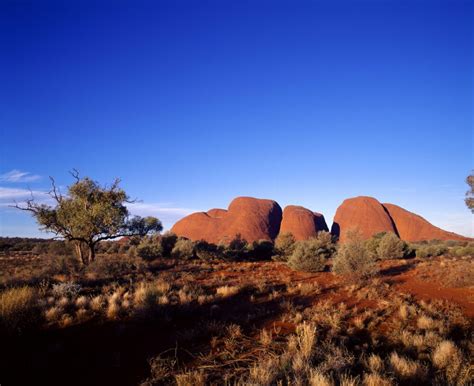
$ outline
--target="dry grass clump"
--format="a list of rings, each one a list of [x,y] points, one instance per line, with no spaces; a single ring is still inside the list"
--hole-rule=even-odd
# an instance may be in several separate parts
[[[306,296],[309,295],[316,295],[320,294],[322,289],[321,288],[317,282],[302,282],[304,283],[299,283],[295,285],[293,284],[287,286],[287,290],[289,294],[298,294]]]
[[[432,354],[432,362],[435,368],[443,372],[447,380],[451,383],[463,384],[463,382],[471,376],[474,380],[474,366],[473,366],[466,362],[459,348],[452,341],[444,340],[438,344]]]
[[[400,355],[396,352],[393,352],[389,358],[389,362],[391,369],[397,377],[398,377],[402,380],[419,381],[424,381],[426,377],[426,369],[421,364],[417,362]]]
[[[372,353],[373,354],[370,354],[366,361],[366,366],[370,369],[372,373],[381,373],[384,369],[384,363],[380,356],[376,354]]]
[[[445,340],[440,343],[439,344],[434,351],[432,355],[432,361],[435,367],[442,369],[447,368],[451,364],[456,363],[460,364],[462,360],[462,356],[459,350],[456,346],[452,341]]]
[[[379,374],[375,373],[371,373],[369,374],[365,373],[363,377],[363,385],[366,386],[390,386],[394,385],[394,382],[389,378],[387,378]]]
[[[272,337],[272,333],[269,331],[265,329],[262,329],[259,339],[261,344],[265,347],[267,347],[271,345],[273,339]]]
[[[238,292],[239,294],[240,288],[237,286],[230,286],[227,285],[219,287],[216,290],[216,294],[219,296],[224,298],[236,295]]]
[[[206,383],[206,379],[205,375],[203,371],[191,371],[175,375],[175,379],[176,383],[177,386],[204,386]]]
[[[334,382],[332,378],[327,375],[316,369],[311,369],[310,372],[308,382],[310,386],[334,386]]]
[[[52,291],[51,291],[53,295],[59,298],[65,297],[70,298],[74,298],[77,296],[81,289],[80,285],[73,282],[65,282],[63,283],[53,284],[52,289]]]
[[[418,328],[425,330],[435,329],[433,328],[435,328],[437,323],[436,323],[434,319],[430,318],[430,317],[425,315],[421,315],[417,320],[417,324]]]
[[[250,368],[249,373],[249,377],[245,384],[258,386],[271,385],[278,374],[277,369],[278,369],[277,360],[272,358],[268,358],[262,362],[256,363]]]
[[[35,316],[36,308],[36,293],[35,289],[27,286],[7,289],[0,293],[0,327],[2,326],[8,330],[17,330],[28,325]]]

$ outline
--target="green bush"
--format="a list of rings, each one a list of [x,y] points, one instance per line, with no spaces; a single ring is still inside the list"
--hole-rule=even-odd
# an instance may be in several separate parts
[[[218,247],[221,251],[221,256],[224,260],[231,261],[240,261],[244,260],[248,258],[249,252],[248,244],[246,240],[242,238],[240,234],[238,234],[226,245],[225,241],[220,243]]]
[[[335,250],[335,246],[332,240],[332,235],[328,232],[319,232],[316,237],[306,240],[297,242],[293,251],[288,260],[288,266],[293,269],[309,272],[315,272],[322,271],[326,268],[327,261],[333,254]]]
[[[171,252],[171,256],[174,258],[187,259],[193,258],[195,256],[194,249],[194,244],[191,240],[183,238],[179,237],[181,238],[178,238]]]
[[[430,243],[432,244],[423,245],[419,246],[421,245],[416,246],[416,257],[418,258],[435,257],[443,255],[447,253],[449,249],[444,245],[443,244],[435,243]]]
[[[275,254],[272,257],[273,260],[278,261],[287,261],[293,252],[295,247],[296,241],[292,233],[282,233],[284,234],[279,234],[275,240],[274,246],[274,250]]]
[[[274,247],[273,242],[266,240],[259,240],[252,243],[248,245],[248,253],[250,258],[257,260],[269,260],[272,256],[274,252]]]
[[[456,247],[449,251],[451,255],[459,257],[462,257],[467,256],[474,257],[474,246],[466,246],[464,247]]]
[[[378,254],[377,250],[383,237],[388,233],[386,232],[380,232],[376,234],[375,234],[369,239],[365,241],[365,245],[368,252],[369,253],[370,253],[372,257],[377,258]]]
[[[144,238],[142,242],[138,245],[136,251],[138,256],[145,260],[150,261],[160,257],[163,255],[163,248],[161,243],[159,239],[153,238]]]
[[[408,247],[406,243],[398,238],[395,234],[390,232],[391,233],[387,233],[380,239],[379,244],[376,250],[377,254],[377,257],[383,260],[388,259],[392,259],[403,258]]]
[[[194,246],[194,250],[196,257],[200,259],[205,261],[209,261],[216,260],[220,258],[222,254],[222,247],[218,247],[217,245],[202,240],[197,242],[196,242]]]
[[[332,269],[335,274],[345,274],[357,279],[366,279],[376,274],[377,272],[377,268],[374,256],[369,252],[361,235],[357,230],[349,230],[346,235],[346,241],[341,245],[340,245],[333,261],[333,265]]]
[[[162,248],[162,253],[164,257],[171,257],[171,253],[178,239],[177,235],[171,232],[167,232],[160,236],[160,240]]]

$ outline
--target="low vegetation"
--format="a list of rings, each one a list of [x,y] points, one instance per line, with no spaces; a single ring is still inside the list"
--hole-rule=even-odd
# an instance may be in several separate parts
[[[326,267],[328,260],[333,254],[335,250],[335,245],[332,240],[332,235],[328,232],[319,232],[317,237],[311,238],[307,240],[296,242],[291,254],[288,259],[288,266],[294,269],[309,272],[314,272],[323,271]]]
[[[472,364],[472,321],[458,305],[441,300],[422,300],[403,290],[392,278],[407,269],[416,271],[416,280],[466,291],[474,285],[472,244],[461,242],[429,242],[405,244],[393,234],[379,234],[366,241],[354,230],[343,245],[336,245],[326,231],[307,241],[295,241],[292,235],[282,235],[273,243],[264,240],[249,244],[238,236],[228,244],[214,245],[204,242],[195,242],[169,234],[106,241],[97,245],[97,258],[89,264],[81,265],[67,242],[0,239],[0,245],[6,246],[0,260],[0,337],[4,349],[0,355],[4,380],[25,383],[40,379],[59,384],[71,373],[76,374],[71,383],[87,383],[92,378],[99,383],[200,385],[209,384],[260,385],[394,385],[398,384],[469,385],[474,376]],[[20,372],[23,363],[36,363],[34,372]],[[77,370],[83,366],[89,369],[87,373]],[[426,249],[438,252],[418,253]]]
[[[376,263],[376,259],[366,246],[366,244],[361,235],[357,230],[352,230],[347,232],[347,241],[338,248],[337,253],[334,259],[332,268],[334,273],[339,274],[347,275],[354,280],[361,280],[366,279],[375,275],[378,269]]]

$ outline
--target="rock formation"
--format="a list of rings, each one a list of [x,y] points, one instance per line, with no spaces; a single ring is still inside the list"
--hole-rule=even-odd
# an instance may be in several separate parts
[[[280,234],[287,233],[292,233],[296,240],[304,240],[316,236],[317,232],[322,231],[329,231],[323,215],[300,206],[291,205],[284,207],[283,216],[280,229]]]
[[[392,219],[396,227],[399,236],[402,240],[409,241],[417,241],[438,239],[439,240],[452,240],[469,241],[470,239],[452,232],[445,231],[433,225],[422,217],[414,213],[408,211],[394,204],[384,203],[383,205]]]
[[[361,196],[353,198],[346,199],[337,209],[331,231],[334,235],[339,236],[339,241],[344,242],[345,238],[345,232],[350,229],[358,228],[364,238],[369,238],[373,235],[379,232],[392,232],[398,235],[402,240],[409,241],[417,241],[438,239],[441,240],[456,240],[467,241],[472,239],[450,232],[445,231],[433,225],[423,218],[398,206],[391,204],[381,204],[376,198]]]
[[[260,240],[272,240],[278,235],[282,216],[282,211],[280,206],[274,200],[258,199],[250,197],[238,197],[232,201],[227,210],[221,209],[213,209],[207,212],[194,213],[181,219],[172,227],[171,231],[180,236],[188,238],[192,240],[204,240],[211,243],[229,242],[239,233],[241,237],[249,242]]]
[[[388,213],[379,201],[372,197],[360,196],[359,197],[351,198],[344,200],[342,204],[337,209],[331,231],[336,236],[338,236],[340,241],[344,242],[346,232],[351,229],[358,228],[364,238],[369,238],[373,235],[380,232],[391,232],[396,233],[396,229]]]
[[[181,219],[172,227],[171,231],[180,236],[195,240],[204,240],[211,243],[228,243],[238,235],[249,242],[275,239],[279,233],[291,232],[298,241],[313,237],[320,231],[327,231],[328,229],[323,215],[300,206],[289,205],[283,211],[276,201],[249,197],[238,197],[231,202],[228,209],[212,209],[206,212],[194,213]],[[345,239],[345,234],[348,230],[358,228],[364,238],[369,238],[373,235],[380,232],[393,232],[406,241],[417,241],[437,239],[442,240],[459,240],[468,241],[472,239],[450,232],[445,231],[431,224],[423,218],[398,206],[391,204],[382,204],[374,198],[363,196],[346,199],[337,209],[331,231],[343,243]]]

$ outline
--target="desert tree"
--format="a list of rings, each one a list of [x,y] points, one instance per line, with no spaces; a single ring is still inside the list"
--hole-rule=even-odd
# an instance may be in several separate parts
[[[125,204],[135,202],[129,198],[124,190],[119,187],[120,180],[116,179],[111,186],[102,186],[97,182],[87,177],[81,178],[75,169],[71,174],[75,180],[73,184],[67,187],[67,195],[63,195],[51,176],[51,189],[48,194],[54,202],[54,206],[35,201],[33,196],[22,205],[15,203],[14,207],[22,210],[31,212],[42,230],[50,232],[61,238],[69,241],[74,245],[77,256],[84,264],[88,264],[95,259],[96,247],[99,242],[125,236],[144,236],[151,233],[156,233],[162,231],[162,224],[157,218],[149,217],[130,216]]]
[[[474,171],[472,171],[470,175],[468,175],[466,179],[466,183],[468,184],[470,189],[466,192],[466,195],[465,202],[467,206],[471,211],[473,214],[474,212]]]

